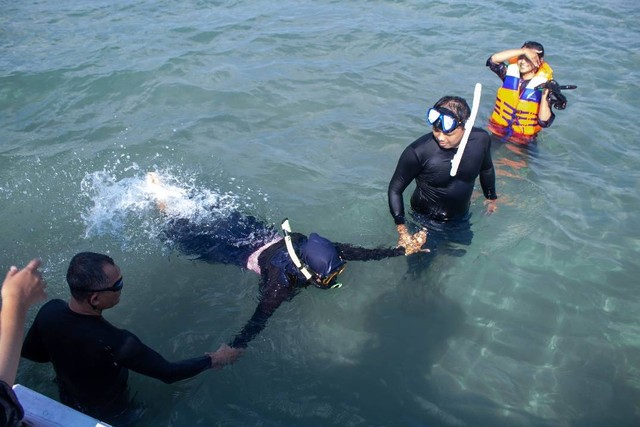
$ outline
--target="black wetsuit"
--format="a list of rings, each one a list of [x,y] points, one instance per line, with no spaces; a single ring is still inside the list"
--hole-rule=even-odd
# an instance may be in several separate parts
[[[268,319],[283,302],[291,299],[303,288],[310,284],[293,263],[287,251],[285,242],[274,228],[258,220],[254,217],[235,212],[225,218],[216,217],[207,223],[193,223],[187,218],[170,218],[165,235],[184,254],[195,256],[199,259],[211,263],[230,263],[247,269],[247,261],[252,253],[270,243],[260,254],[257,259],[261,277],[259,288],[259,302],[254,313],[239,334],[235,336],[230,345],[237,348],[246,347],[249,342],[264,329]],[[341,243],[333,243],[342,260],[366,261],[404,255],[404,248],[383,248],[369,249]],[[292,241],[297,253],[300,246],[308,237],[298,233],[291,233]]]
[[[70,310],[67,303],[57,298],[46,303],[39,311],[25,339],[22,350],[22,356],[36,362],[52,362],[56,374],[56,378],[62,403],[98,418],[106,419],[121,412],[127,408],[127,382],[129,369],[168,383],[192,377],[212,366],[210,356],[203,356],[178,362],[169,362],[156,352],[144,344],[133,334],[126,330],[116,328],[101,316],[81,315]]]
[[[439,146],[432,133],[425,134],[408,146],[402,154],[388,188],[388,199],[390,211],[396,224],[405,224],[403,192],[414,179],[417,186],[411,198],[411,207],[415,212],[435,221],[461,221],[468,217],[470,201],[476,179],[479,175],[484,196],[488,199],[496,199],[495,182],[495,174],[490,152],[491,141],[487,132],[478,128],[473,128],[461,160],[456,176],[450,177],[451,161],[458,149],[444,149]]]

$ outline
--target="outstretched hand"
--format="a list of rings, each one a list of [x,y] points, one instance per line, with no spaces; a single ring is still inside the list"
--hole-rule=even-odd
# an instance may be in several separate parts
[[[230,364],[235,363],[244,352],[244,349],[231,347],[226,344],[222,344],[216,352],[210,353],[206,353],[211,359],[211,365],[212,369],[220,369],[226,365]]]
[[[412,235],[408,231],[406,225],[402,224],[397,227],[399,235],[398,246],[404,247],[406,256],[416,253],[421,252],[430,252],[430,249],[422,249],[422,246],[426,243],[427,239],[427,231],[428,230],[424,229]]]
[[[7,273],[1,290],[3,304],[8,304],[9,301],[14,302],[20,307],[26,310],[29,307],[46,299],[47,296],[45,290],[47,284],[39,270],[41,262],[39,259],[33,259],[21,270],[14,266],[11,267]]]

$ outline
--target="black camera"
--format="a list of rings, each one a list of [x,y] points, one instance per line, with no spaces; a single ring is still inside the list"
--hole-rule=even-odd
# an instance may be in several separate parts
[[[561,86],[554,80],[550,80],[536,87],[538,88],[545,89],[543,88],[549,89],[548,100],[551,105],[558,110],[565,110],[567,103],[567,98],[560,92],[564,89],[574,89],[578,87],[574,85],[565,85]]]

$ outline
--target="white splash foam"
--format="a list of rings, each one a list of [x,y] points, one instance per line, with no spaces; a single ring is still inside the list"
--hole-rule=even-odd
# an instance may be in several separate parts
[[[104,171],[98,171],[86,175],[81,184],[83,194],[90,199],[90,205],[82,216],[86,226],[85,238],[107,235],[116,236],[128,246],[140,246],[135,244],[131,245],[131,240],[156,238],[162,230],[163,226],[170,217],[185,217],[194,222],[209,221],[217,217],[224,216],[239,208],[239,197],[234,194],[199,188],[195,185],[193,178],[183,177],[167,172],[153,172],[155,179],[150,179],[148,174],[118,179],[115,175]],[[162,214],[158,206],[163,208]]]

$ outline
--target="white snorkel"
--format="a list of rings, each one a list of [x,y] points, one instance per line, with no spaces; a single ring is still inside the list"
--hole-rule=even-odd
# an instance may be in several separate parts
[[[309,270],[302,263],[299,258],[295,252],[290,235],[291,229],[289,222],[287,218],[282,221],[281,227],[284,233],[284,238],[287,250],[290,257],[294,264],[307,280],[311,280],[313,276]]]
[[[464,134],[456,153],[451,161],[452,162],[450,176],[454,176],[457,174],[458,168],[473,126],[478,112],[480,102],[482,85],[480,83],[476,83],[474,91],[474,95],[471,112],[469,119],[466,121]]]

